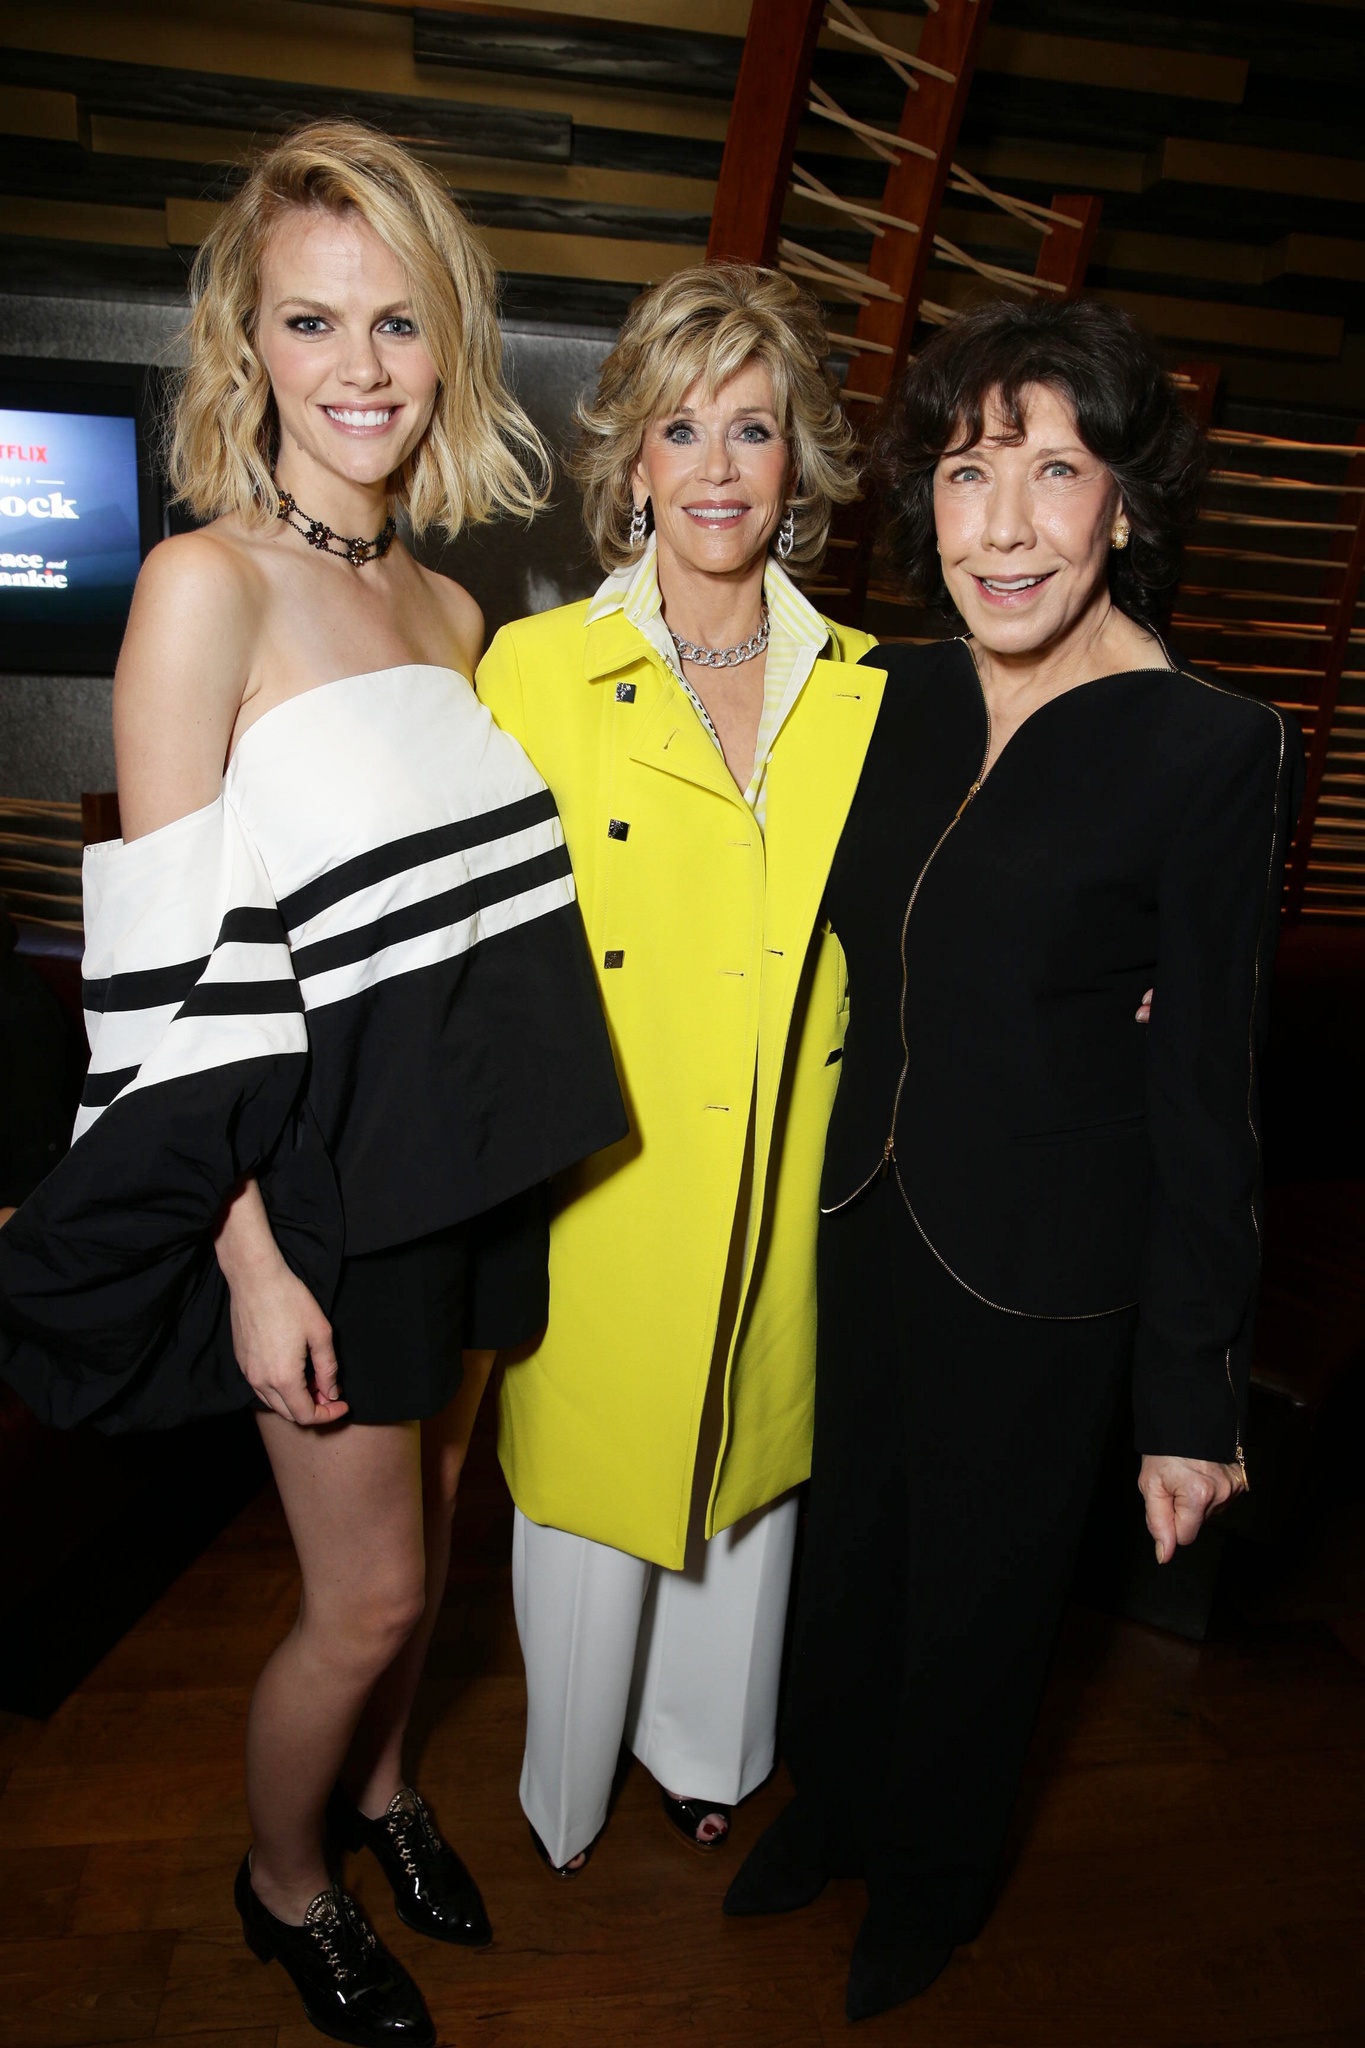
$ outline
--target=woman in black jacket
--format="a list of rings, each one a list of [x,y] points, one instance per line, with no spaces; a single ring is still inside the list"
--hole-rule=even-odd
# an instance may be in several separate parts
[[[964,635],[933,646],[875,650],[888,690],[828,887],[827,912],[848,956],[852,1015],[825,1163],[814,1464],[785,1743],[798,1797],[757,1845],[726,1898],[732,1914],[790,1910],[811,1900],[831,1875],[863,1875],[870,1896],[847,1987],[854,2019],[918,1994],[982,1922],[1113,1405],[1131,1370],[1148,1526],[1163,1562],[1247,1482],[1241,1437],[1259,1260],[1257,1069],[1285,846],[1300,778],[1301,745],[1278,711],[1190,674],[1149,624],[1170,591],[1202,472],[1200,445],[1151,349],[1117,310],[1082,303],[986,307],[938,335],[905,374],[878,444],[892,548],[911,590],[955,606]]]

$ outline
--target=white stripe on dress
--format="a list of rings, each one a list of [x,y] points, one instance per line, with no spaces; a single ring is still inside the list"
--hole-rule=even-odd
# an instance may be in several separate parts
[[[112,841],[87,850],[85,866],[87,1023],[93,1058],[75,1134],[79,1137],[123,1092],[246,1059],[307,1051],[304,1010],[334,1005],[388,980],[465,955],[480,942],[571,906],[576,897],[561,826],[548,791],[518,745],[498,730],[466,679],[453,670],[413,665],[338,680],[301,693],[268,711],[243,735],[215,802],[133,842]],[[286,938],[279,907],[303,911]]]

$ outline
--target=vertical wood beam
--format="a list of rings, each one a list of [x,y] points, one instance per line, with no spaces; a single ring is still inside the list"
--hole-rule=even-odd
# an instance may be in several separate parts
[[[727,132],[707,249],[707,260],[723,259],[770,266],[774,262],[797,132],[806,108],[814,53],[824,13],[824,0],[753,0]]]
[[[938,11],[925,17],[918,49],[919,57],[951,75],[952,82],[917,71],[918,90],[907,92],[898,134],[933,155],[906,153],[888,171],[880,211],[915,225],[917,233],[890,227],[874,242],[868,274],[895,294],[893,299],[874,298],[859,310],[854,336],[873,345],[870,351],[851,351],[845,389],[855,404],[854,421],[865,427],[907,360],[934,248],[934,235],[976,63],[990,13],[990,0],[940,0]],[[854,624],[861,620],[866,601],[876,510],[869,497],[844,510],[835,523],[837,550],[832,563],[839,585],[821,604],[830,616]]]
[[[896,294],[896,300],[875,299],[859,311],[855,334],[891,352],[854,354],[846,384],[849,391],[881,399],[906,361],[923,293],[924,279],[933,256],[933,238],[975,66],[990,13],[990,0],[940,0],[939,10],[925,17],[918,50],[920,58],[952,74],[953,83],[917,72],[918,90],[907,93],[898,133],[933,153],[932,159],[909,152],[889,168],[880,210],[916,225],[918,233],[890,228],[874,242],[868,274]]]
[[[1050,209],[1079,222],[1079,227],[1064,226],[1059,222],[1050,223],[1051,233],[1044,236],[1033,274],[1037,279],[1064,285],[1066,299],[1075,298],[1082,290],[1102,210],[1102,201],[1098,196],[1069,193],[1053,193],[1050,203]]]
[[[1343,563],[1329,635],[1322,687],[1307,755],[1305,791],[1298,828],[1289,863],[1284,912],[1287,921],[1297,922],[1301,917],[1329,753],[1332,745],[1343,671],[1347,662],[1355,614],[1365,576],[1365,495],[1344,495],[1342,517],[1355,516],[1355,534],[1333,537],[1334,550],[1340,546]],[[1360,426],[1353,437],[1363,447],[1361,456],[1350,459],[1346,482],[1365,486],[1365,426]]]

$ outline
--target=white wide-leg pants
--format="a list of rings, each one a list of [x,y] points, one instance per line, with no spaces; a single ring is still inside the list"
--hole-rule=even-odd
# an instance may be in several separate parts
[[[678,1795],[731,1806],[758,1786],[773,1766],[781,1657],[797,1517],[794,1492],[698,1547],[698,1563],[671,1571],[591,1540],[514,1516],[513,1601],[529,1687],[527,1742],[520,1788],[522,1807],[554,1864],[562,1865],[593,1841],[603,1824],[623,1740],[662,1786]]]

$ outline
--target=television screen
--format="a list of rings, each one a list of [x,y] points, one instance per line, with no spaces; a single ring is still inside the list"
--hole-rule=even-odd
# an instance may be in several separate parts
[[[162,493],[155,460],[156,426],[162,395],[160,372],[133,365],[0,357],[0,674],[108,675],[113,671],[141,561],[164,532]]]
[[[18,623],[61,625],[123,625],[141,560],[136,422],[130,416],[0,408],[0,630]]]

